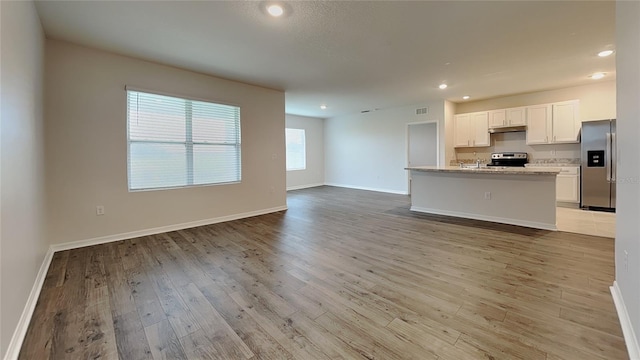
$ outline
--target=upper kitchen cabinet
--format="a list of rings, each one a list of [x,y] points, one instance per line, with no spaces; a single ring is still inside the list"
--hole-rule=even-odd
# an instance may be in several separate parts
[[[495,110],[489,111],[489,128],[493,128],[502,127],[506,126],[507,122],[506,117],[506,111],[505,109],[501,109],[499,110]]]
[[[489,125],[489,112],[477,112],[475,113],[461,114],[454,116],[454,147],[486,147],[490,146],[490,140],[488,131]]]
[[[578,134],[580,129],[579,104],[579,100],[572,100],[563,102],[531,106],[527,107],[527,122],[526,143],[530,145],[541,144],[570,143],[579,143]]]
[[[551,122],[552,110],[552,106],[548,104],[543,105],[527,106],[527,120],[526,143],[530,145],[537,144],[548,144],[551,136],[551,130],[552,126]]]
[[[579,114],[579,101],[576,100],[561,102],[552,104],[552,115],[553,125],[552,129],[553,135],[553,143],[578,143],[578,136],[581,124]]]
[[[519,107],[515,108],[512,108],[495,110],[489,111],[489,128],[494,128],[514,126],[522,126],[526,125],[526,107]]]
[[[522,126],[526,125],[526,107],[519,107],[513,108],[506,109],[506,119],[509,126]]]

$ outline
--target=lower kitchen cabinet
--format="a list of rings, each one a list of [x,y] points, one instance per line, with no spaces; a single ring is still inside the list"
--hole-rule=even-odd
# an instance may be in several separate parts
[[[580,201],[580,166],[558,166],[561,171],[556,178],[556,201],[564,203],[573,203],[578,204]],[[533,165],[526,167],[530,168],[537,168]],[[537,167],[540,169],[546,169],[549,167]]]
[[[563,168],[561,173],[557,175],[556,186],[556,200],[562,202],[579,203],[580,197],[579,199],[580,193],[579,186],[580,182],[579,167],[566,167],[568,168]]]

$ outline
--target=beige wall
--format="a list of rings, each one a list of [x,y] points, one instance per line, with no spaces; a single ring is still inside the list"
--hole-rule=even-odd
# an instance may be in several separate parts
[[[617,88],[618,92],[617,108],[618,112],[617,127],[617,194],[615,254],[616,274],[615,278],[628,314],[628,319],[621,319],[630,356],[633,360],[640,358],[640,289],[640,228],[638,220],[640,212],[640,144],[640,65],[640,2],[617,1],[616,6],[616,65],[618,76]],[[631,337],[635,331],[635,340]]]
[[[305,129],[306,155],[306,170],[301,170],[287,171],[286,179],[287,185],[287,189],[298,189],[307,187],[316,186],[324,184],[324,120],[319,118],[306,117],[286,114],[286,128]]]
[[[44,209],[45,205],[44,183],[43,116],[42,106],[44,67],[44,37],[36,11],[32,2],[14,2],[0,1],[1,21],[1,133],[0,222],[0,357],[4,356],[24,308],[49,245],[45,233]]]
[[[469,102],[458,103],[456,107],[456,114],[488,110],[556,102],[576,99],[580,99],[580,116],[583,121],[594,120],[608,119],[616,117],[616,85],[615,81],[605,81],[587,85],[515,95],[491,99]]]
[[[449,101],[444,101],[444,111],[445,145],[445,162],[441,165],[447,165],[456,158],[456,152],[454,146],[454,131],[453,122],[454,114],[456,114],[456,104]]]
[[[248,85],[57,41],[47,41],[45,103],[47,118],[46,132],[48,215],[50,240],[54,244],[113,235],[282,207],[286,205],[284,126],[284,92]],[[167,93],[235,104],[241,106],[242,156],[242,184],[207,186],[170,190],[128,192],[127,180],[126,105],[125,85]],[[105,216],[96,216],[95,205],[105,206]]]
[[[439,150],[439,162],[443,164],[445,155],[445,128],[444,123],[445,105],[443,100],[433,100],[421,104],[379,110],[367,113],[341,116],[325,120],[325,182],[332,185],[395,193],[408,193],[408,173],[404,169],[407,165],[407,124],[434,120],[438,122]],[[416,109],[428,107],[428,114],[416,115]]]

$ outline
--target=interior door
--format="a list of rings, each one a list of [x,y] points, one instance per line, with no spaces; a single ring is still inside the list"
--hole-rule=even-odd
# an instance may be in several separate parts
[[[408,155],[408,166],[433,166],[437,165],[437,126],[435,122],[431,123],[409,124]]]
[[[412,167],[417,166],[436,166],[438,163],[438,131],[436,122],[432,122],[428,123],[409,124],[407,130],[407,144],[408,166]],[[411,178],[409,173],[408,182],[408,192],[411,193]]]

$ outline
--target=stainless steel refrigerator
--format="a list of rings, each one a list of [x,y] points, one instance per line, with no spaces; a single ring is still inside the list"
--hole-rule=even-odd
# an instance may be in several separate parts
[[[606,120],[583,122],[581,132],[581,206],[585,208],[590,208],[608,210],[615,210],[616,204],[616,122],[613,118],[612,120]]]

